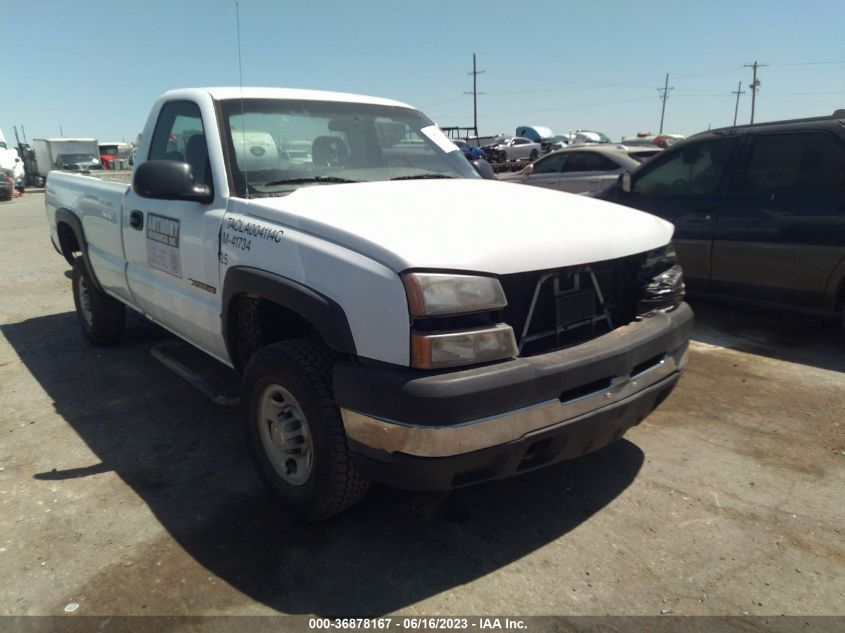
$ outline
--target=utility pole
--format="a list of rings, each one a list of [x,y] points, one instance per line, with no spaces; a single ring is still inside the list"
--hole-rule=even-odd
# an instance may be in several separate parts
[[[61,124],[59,125],[60,129],[60,137],[64,137],[63,130]]]
[[[744,64],[744,66],[753,68],[753,79],[750,86],[752,94],[751,116],[750,123],[753,124],[754,120],[756,97],[756,93],[759,88],[760,84],[759,80],[757,78],[757,68],[767,66],[767,64],[758,63],[756,60],[751,64]]]
[[[473,70],[468,74],[473,76],[473,88],[471,93],[473,96],[473,127],[476,138],[478,137],[477,114],[477,95],[485,93],[477,93],[477,75],[484,73],[484,70],[480,71],[476,71],[476,54],[473,52]],[[463,94],[470,94],[468,91]]]
[[[662,134],[663,130],[664,118],[665,112],[666,102],[668,98],[668,93],[675,88],[668,86],[668,81],[669,75],[667,72],[665,79],[664,88],[658,88],[657,90],[662,93],[661,98],[662,103],[661,116],[659,133]]]
[[[740,80],[737,91],[732,91],[732,93],[737,95],[736,99],[735,112],[734,118],[733,125],[736,126],[738,111],[739,100],[741,94],[745,94],[745,91],[742,91],[741,88],[742,83]]]

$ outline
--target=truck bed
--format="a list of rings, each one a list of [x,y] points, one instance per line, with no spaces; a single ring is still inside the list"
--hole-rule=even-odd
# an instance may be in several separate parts
[[[56,171],[51,171],[48,177],[46,187],[46,199],[47,217],[54,241],[58,246],[59,242],[56,213],[59,209],[69,210],[81,220],[88,247],[88,254],[100,283],[108,293],[123,297],[130,297],[125,276],[125,261],[122,244],[121,228],[124,197],[129,189],[128,183],[115,182],[85,175]]]

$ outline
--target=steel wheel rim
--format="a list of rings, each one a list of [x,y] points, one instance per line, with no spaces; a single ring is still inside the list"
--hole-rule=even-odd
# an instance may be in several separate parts
[[[90,327],[93,320],[93,315],[91,294],[85,279],[84,276],[80,276],[77,291],[77,293],[81,314],[86,325]]]
[[[259,432],[265,453],[277,474],[288,484],[294,486],[301,486],[308,482],[313,466],[313,444],[309,424],[299,404],[289,391],[277,384],[271,384],[264,388],[260,397],[258,411]]]

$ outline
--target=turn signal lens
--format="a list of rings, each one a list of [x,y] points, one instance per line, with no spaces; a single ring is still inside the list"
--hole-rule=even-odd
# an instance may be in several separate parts
[[[462,331],[433,333],[411,332],[411,365],[416,368],[425,369],[433,369],[483,363],[517,356],[518,350],[513,330],[508,324],[498,324],[494,326]]]

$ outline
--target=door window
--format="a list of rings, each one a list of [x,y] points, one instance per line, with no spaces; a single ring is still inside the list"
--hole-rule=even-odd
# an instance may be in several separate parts
[[[567,172],[613,171],[620,168],[615,162],[598,153],[592,152],[571,152],[568,156],[562,171]]]
[[[533,173],[537,174],[558,173],[566,160],[566,154],[555,154],[534,163]]]
[[[633,189],[635,193],[649,195],[698,195],[715,193],[722,179],[735,139],[729,138],[692,143],[655,159],[653,163],[644,168],[634,182]]]
[[[737,190],[744,193],[809,192],[835,192],[845,190],[845,146],[832,135],[818,132],[762,135],[753,140],[747,168]]]
[[[197,184],[211,186],[210,166],[208,152],[200,110],[196,103],[185,101],[173,101],[164,105],[160,113],[155,129],[149,154],[149,160],[167,160],[190,163]]]

